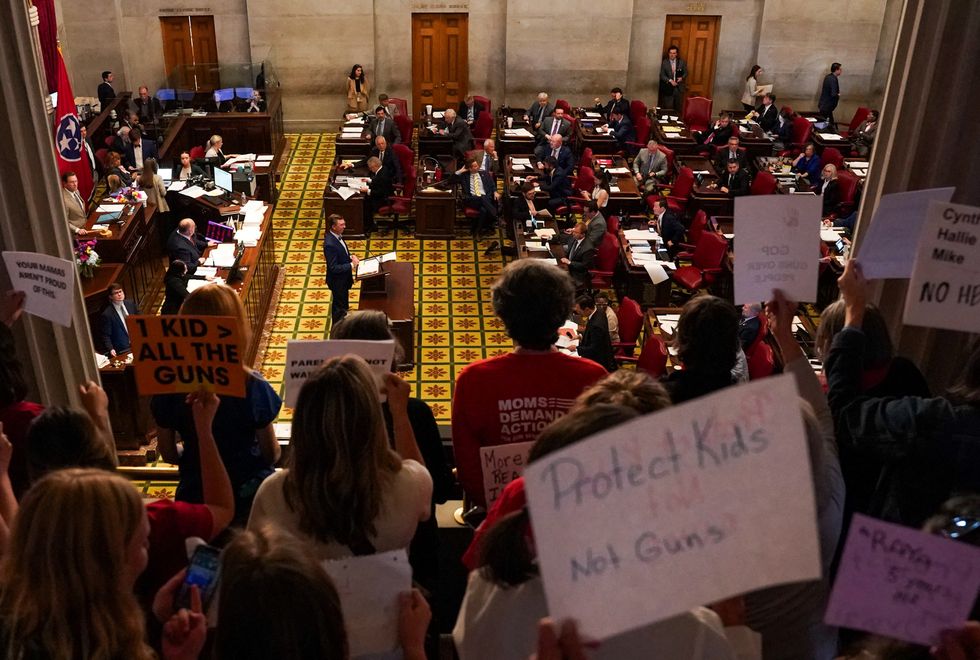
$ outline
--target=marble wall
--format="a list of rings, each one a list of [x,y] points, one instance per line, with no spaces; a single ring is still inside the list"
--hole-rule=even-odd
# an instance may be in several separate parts
[[[624,86],[628,97],[655,102],[666,15],[700,13],[722,17],[714,90],[715,107],[737,107],[744,78],[752,64],[761,63],[781,102],[805,109],[815,109],[822,79],[832,61],[844,63],[839,117],[846,120],[858,105],[878,105],[883,94],[903,0],[829,0],[814,6],[792,0],[710,0],[695,3],[678,0],[563,0],[559,10],[536,0],[373,0],[354,3],[341,0],[94,0],[84,5],[56,0],[61,22],[60,35],[77,95],[94,94],[102,68],[116,70],[118,89],[134,89],[138,85],[161,86],[165,77],[158,16],[189,13],[214,15],[221,63],[272,59],[282,85],[287,129],[314,129],[334,124],[345,106],[346,75],[354,62],[364,65],[372,82],[372,97],[382,90],[395,97],[411,98],[411,14],[420,11],[456,11],[469,13],[469,90],[491,97],[496,104],[527,104],[543,89],[576,105],[607,95],[611,86]]]

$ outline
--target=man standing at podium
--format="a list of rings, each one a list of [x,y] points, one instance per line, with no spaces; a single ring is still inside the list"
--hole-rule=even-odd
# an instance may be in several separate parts
[[[351,254],[342,236],[346,225],[345,219],[337,214],[331,214],[328,218],[329,228],[324,241],[324,254],[327,266],[326,283],[332,294],[332,305],[331,314],[333,323],[337,323],[347,314],[349,307],[349,291],[353,284],[354,274],[359,262],[359,258]]]

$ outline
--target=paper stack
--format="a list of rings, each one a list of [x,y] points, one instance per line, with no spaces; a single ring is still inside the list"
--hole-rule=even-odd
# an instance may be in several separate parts
[[[208,263],[217,268],[229,268],[234,265],[236,245],[235,243],[220,243],[210,253],[208,259]]]

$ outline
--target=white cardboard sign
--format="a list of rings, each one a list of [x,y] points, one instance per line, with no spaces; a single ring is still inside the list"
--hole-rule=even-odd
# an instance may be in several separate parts
[[[735,256],[734,263],[734,304],[752,303],[772,299],[773,289],[782,289],[788,298],[800,302],[816,301],[819,260],[820,256],[821,198],[811,195],[738,196],[734,201]]]
[[[523,475],[550,616],[556,619],[575,618],[587,636],[602,639],[674,616],[693,607],[763,587],[818,578],[821,573],[815,505],[807,445],[794,376],[782,375],[739,386],[623,424],[531,463]]]
[[[394,355],[394,340],[290,340],[287,344],[287,358],[284,382],[285,392],[285,404],[291,408],[295,407],[303,383],[316,372],[323,363],[332,358],[350,354],[362,357],[369,365],[380,380],[386,373],[390,372]]]
[[[480,448],[480,458],[484,481],[484,490],[486,506],[488,510],[495,501],[499,498],[507,484],[521,476],[527,464],[527,456],[535,441],[529,441]]]
[[[940,202],[931,202],[919,242],[918,252],[907,292],[903,319],[906,324],[971,332],[980,331],[980,208]]]
[[[2,253],[13,290],[26,293],[24,311],[66,327],[70,326],[76,277],[74,263],[67,260],[39,253],[6,251]]]

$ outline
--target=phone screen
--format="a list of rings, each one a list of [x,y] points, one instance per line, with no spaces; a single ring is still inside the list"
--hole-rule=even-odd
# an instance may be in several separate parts
[[[202,606],[206,609],[215,590],[217,584],[220,565],[220,550],[212,546],[202,544],[197,547],[192,557],[184,580],[177,596],[176,608],[190,608],[191,586],[197,586],[201,594]]]

